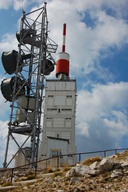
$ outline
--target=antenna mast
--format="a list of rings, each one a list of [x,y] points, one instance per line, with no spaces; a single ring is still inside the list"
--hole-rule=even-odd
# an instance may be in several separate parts
[[[64,22],[63,27],[63,41],[62,48],[62,52],[58,53],[57,58],[56,74],[56,77],[60,80],[69,80],[69,65],[70,55],[67,53],[65,51],[66,35],[66,25]]]
[[[55,62],[51,54],[56,52],[57,46],[48,36],[48,24],[46,4],[45,2],[43,7],[28,13],[23,12],[23,15],[21,19],[20,30],[16,34],[17,39],[19,43],[18,46],[19,50],[18,52],[14,50],[9,52],[2,52],[2,63],[5,70],[9,75],[16,74],[12,77],[3,80],[1,84],[1,90],[4,97],[7,101],[11,102],[10,120],[8,124],[8,132],[7,141],[3,166],[7,168],[17,155],[20,151],[22,153],[27,163],[32,163],[37,162],[38,158],[39,141],[39,137],[41,132],[42,104],[44,100],[44,88],[45,80],[46,76],[50,74],[54,70],[54,66]],[[10,138],[12,138],[18,149],[11,159],[9,159]],[[24,149],[28,143],[29,140],[30,145],[28,154]],[[20,135],[22,143],[19,141],[17,135]]]
[[[63,24],[63,39],[62,52],[65,52],[65,48],[66,38],[66,24]]]

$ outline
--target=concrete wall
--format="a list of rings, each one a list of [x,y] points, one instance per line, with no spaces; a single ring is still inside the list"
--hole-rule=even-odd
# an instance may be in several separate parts
[[[45,157],[50,155],[49,150],[50,150],[49,146],[47,148],[48,143],[47,141],[47,137],[51,137],[63,139],[67,139],[69,141],[67,149],[64,149],[69,153],[76,153],[75,138],[75,122],[76,102],[76,81],[74,80],[65,81],[51,80],[47,80],[46,82],[45,103],[44,117],[43,126],[43,132],[42,143],[40,147],[39,154],[39,159],[41,159],[43,155]],[[62,140],[60,144],[59,142],[59,146],[60,146],[64,145],[63,144]],[[73,159],[73,163],[75,161],[74,157]]]

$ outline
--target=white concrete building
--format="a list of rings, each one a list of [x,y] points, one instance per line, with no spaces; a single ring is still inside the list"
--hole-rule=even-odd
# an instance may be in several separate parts
[[[74,80],[47,80],[46,82],[45,103],[44,116],[43,127],[43,131],[42,142],[40,146],[39,153],[39,160],[47,158],[56,156],[62,154],[62,155],[67,154],[71,154],[76,153],[75,138],[75,123],[76,101],[76,81]],[[76,161],[76,157],[74,156],[70,156],[68,157],[64,157],[61,161],[71,165],[75,163]]]

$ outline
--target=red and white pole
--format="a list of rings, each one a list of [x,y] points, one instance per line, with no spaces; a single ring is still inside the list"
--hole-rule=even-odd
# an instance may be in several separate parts
[[[66,24],[63,24],[63,39],[62,52],[65,52],[65,48],[66,38]]]
[[[63,41],[62,48],[62,52],[58,53],[57,56],[56,71],[56,77],[60,78],[64,80],[68,79],[69,77],[69,60],[70,56],[69,54],[65,52],[65,48],[66,36],[66,24],[63,24]]]

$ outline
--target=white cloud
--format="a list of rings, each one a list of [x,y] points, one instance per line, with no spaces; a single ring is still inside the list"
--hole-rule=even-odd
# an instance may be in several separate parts
[[[0,52],[6,51],[10,51],[14,49],[15,50],[17,50],[18,49],[17,44],[18,46],[18,42],[15,36],[15,34],[12,34],[8,33],[4,35],[3,35],[2,39],[0,43]]]
[[[28,5],[28,1],[26,0],[3,0],[5,1],[0,0],[0,9],[9,9],[11,5],[12,6],[14,6],[12,7],[16,10],[20,10],[18,9],[24,8]]]
[[[118,83],[110,83],[106,85],[100,85],[102,84],[96,85],[94,86],[91,92],[87,91],[80,91],[78,92],[77,109],[77,125],[76,127],[77,135],[81,135],[81,137],[85,136],[85,141],[83,143],[88,141],[88,145],[89,149],[93,148],[93,150],[97,147],[101,148],[107,146],[112,147],[116,146],[115,147],[119,146],[123,136],[128,135],[128,131],[127,124],[128,126],[127,111],[128,103],[127,99],[128,95],[128,83],[125,83],[122,82]]]
[[[26,0],[13,0],[13,5],[15,10],[20,10],[18,9],[24,8],[28,5],[28,1]]]
[[[11,4],[12,4],[12,0],[3,0],[5,1],[1,0],[0,1],[0,9],[8,9]]]
[[[79,124],[75,126],[77,126],[77,130],[76,130],[78,134],[81,134],[87,137],[91,136],[89,134],[89,126],[88,122],[84,121],[82,121],[78,123]],[[79,118],[78,117],[78,119],[79,119]],[[80,132],[79,133],[79,131],[80,131]]]
[[[16,9],[16,11],[20,9],[24,9],[28,7],[27,6],[32,4],[33,3],[42,3],[42,0],[28,0],[30,1],[26,0],[3,0],[5,1],[0,0],[0,9],[9,9],[12,5],[15,11]]]
[[[87,108],[87,112],[86,117],[85,117],[85,113],[82,113],[81,116],[82,119],[86,118],[90,121],[91,120],[95,120],[93,119],[98,117],[96,116],[103,115],[99,113],[102,112],[109,112],[110,109],[114,106],[117,108],[124,107],[126,106],[127,100],[127,96],[128,92],[127,83],[126,83],[120,82],[122,83],[110,83],[107,85],[100,85],[102,84],[94,85],[94,86],[91,92],[87,91],[82,91],[78,92],[78,101],[79,105],[77,106],[79,111],[82,108],[86,110]]]

